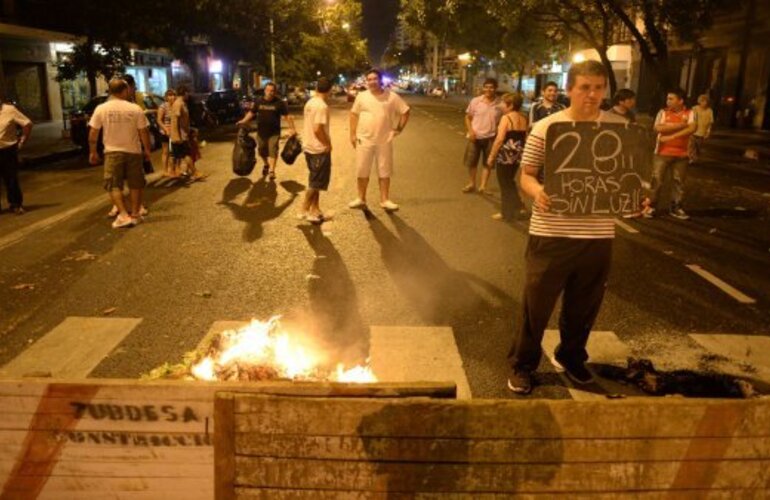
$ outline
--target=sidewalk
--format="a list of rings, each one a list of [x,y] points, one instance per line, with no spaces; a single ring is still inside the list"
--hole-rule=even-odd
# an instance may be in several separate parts
[[[71,140],[68,136],[64,137],[63,123],[60,121],[49,121],[51,122],[34,123],[31,136],[19,153],[21,168],[36,166],[44,163],[79,154],[80,150]]]

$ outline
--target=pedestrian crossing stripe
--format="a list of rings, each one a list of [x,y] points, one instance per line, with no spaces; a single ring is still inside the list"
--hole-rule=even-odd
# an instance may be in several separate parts
[[[91,371],[141,323],[142,318],[122,318],[68,317],[60,324],[0,369],[0,376],[8,378],[17,378],[33,375],[67,379],[86,378]]]
[[[372,369],[381,382],[452,382],[456,384],[458,399],[470,399],[472,395],[469,382],[451,328],[436,326],[372,326],[370,330],[369,358]],[[16,378],[45,373],[60,379],[86,378],[141,322],[142,318],[105,318],[69,317],[15,358],[0,368],[0,378]],[[704,352],[717,354],[740,367],[750,367],[754,378],[770,383],[770,335],[697,334],[688,335]],[[544,354],[562,377],[571,397],[576,400],[587,400],[605,398],[607,394],[644,395],[634,388],[597,377],[597,382],[587,387],[575,387],[563,375],[563,371],[553,357],[553,353],[559,342],[559,330],[546,330],[543,341]],[[613,331],[593,331],[589,337],[587,348],[591,363],[625,366],[627,358],[634,353]],[[249,323],[244,321],[215,321],[198,346],[208,345],[211,337],[226,330],[239,328]],[[652,356],[654,364],[660,362],[659,356]]]

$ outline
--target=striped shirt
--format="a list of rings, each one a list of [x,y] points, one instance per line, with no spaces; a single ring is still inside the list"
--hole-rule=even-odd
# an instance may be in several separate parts
[[[542,211],[533,205],[533,211],[530,221],[529,234],[546,237],[560,237],[580,239],[590,239],[615,238],[615,227],[614,218],[606,217],[562,215]],[[559,111],[535,123],[527,140],[522,157],[522,163],[524,167],[536,168],[539,175],[544,166],[546,152],[545,147],[545,140],[547,129],[551,123],[570,121],[565,111]],[[597,121],[625,123],[625,119],[602,110]]]

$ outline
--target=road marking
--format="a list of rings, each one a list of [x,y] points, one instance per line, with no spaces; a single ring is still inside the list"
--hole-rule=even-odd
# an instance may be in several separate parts
[[[105,318],[69,317],[23,352],[0,369],[0,376],[11,378],[21,377],[33,373],[49,373],[55,378],[84,378],[143,320],[139,318]]]
[[[372,326],[370,337],[370,360],[372,369],[381,382],[406,382],[415,381],[442,382],[453,381],[457,386],[457,399],[471,399],[471,391],[451,327],[440,327]]]
[[[45,230],[58,223],[69,218],[82,211],[108,204],[108,197],[102,194],[65,211],[51,216],[19,229],[11,233],[0,238],[0,251],[22,240],[34,232]],[[145,177],[148,183],[157,180],[161,175],[159,172]]]
[[[588,390],[578,389],[566,376],[554,356],[554,351],[560,341],[560,335],[558,330],[546,330],[543,340],[543,349],[545,354],[558,371],[573,399],[578,400],[587,400],[606,399],[606,394],[619,393],[628,393],[629,388],[618,383],[597,377],[594,386],[598,386],[603,390],[599,393]],[[589,361],[593,363],[608,364],[624,366],[631,353],[630,349],[611,331],[591,331],[587,345],[587,349],[590,357]]]
[[[615,224],[629,233],[633,234],[637,234],[640,232],[639,231],[628,224],[619,219],[615,218]]]
[[[746,304],[752,304],[756,303],[756,300],[746,295],[708,271],[695,264],[689,264],[685,266],[694,272],[729,295],[739,302]]]
[[[692,339],[706,349],[710,351],[719,353],[741,363],[765,369],[770,371],[770,336],[754,335],[710,334],[688,334]]]

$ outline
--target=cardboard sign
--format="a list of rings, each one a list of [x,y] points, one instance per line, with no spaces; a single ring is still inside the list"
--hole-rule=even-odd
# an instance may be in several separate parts
[[[633,124],[589,122],[558,122],[549,126],[546,134],[544,176],[546,193],[552,197],[551,211],[556,214],[610,216],[639,211],[647,187],[652,158],[652,147],[648,131],[641,126]]]

